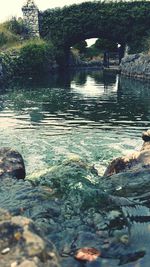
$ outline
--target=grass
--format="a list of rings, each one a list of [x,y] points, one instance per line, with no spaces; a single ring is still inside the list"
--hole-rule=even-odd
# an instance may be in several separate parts
[[[14,47],[12,46],[16,46],[20,44],[21,44],[21,36],[18,36],[20,35],[13,33],[9,28],[8,30],[8,26],[7,22],[0,24],[0,50],[4,50]]]
[[[13,20],[10,20],[0,24],[0,51],[13,50],[11,49],[17,50],[18,48],[18,50],[25,46],[34,44],[41,45],[45,44],[46,42],[43,40],[39,38],[29,39],[25,39],[22,34],[18,33],[15,32],[17,32],[16,29],[18,30],[18,26],[20,23],[22,27],[22,22],[19,22],[15,19],[11,19]],[[16,26],[15,29],[11,26],[14,26],[14,21]]]

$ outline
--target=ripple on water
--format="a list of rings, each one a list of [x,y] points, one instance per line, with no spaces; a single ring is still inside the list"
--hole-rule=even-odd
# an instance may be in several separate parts
[[[11,146],[17,148],[24,156],[26,162],[28,173],[39,167],[44,167],[57,161],[65,157],[65,153],[76,153],[83,157],[85,157],[97,165],[104,166],[114,157],[130,152],[138,148],[141,144],[141,132],[150,126],[149,118],[150,110],[149,104],[150,97],[147,93],[147,85],[125,79],[115,75],[105,75],[105,80],[100,72],[90,72],[82,74],[76,73],[70,83],[70,89],[63,87],[52,86],[33,88],[28,85],[28,88],[19,87],[5,92],[1,95],[0,110],[0,142],[1,146]],[[35,161],[32,160],[34,155]]]

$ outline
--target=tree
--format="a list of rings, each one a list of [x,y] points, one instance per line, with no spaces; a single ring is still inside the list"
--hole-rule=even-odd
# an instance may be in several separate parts
[[[112,42],[108,40],[104,39],[97,39],[97,40],[93,46],[95,48],[99,50],[99,51],[103,51],[107,49],[108,50],[111,52],[116,52],[117,48],[117,44],[116,43],[112,41]]]
[[[73,46],[73,48],[77,49],[78,51],[79,49],[79,53],[82,54],[86,52],[87,44],[88,43],[84,40],[85,41],[82,41]]]

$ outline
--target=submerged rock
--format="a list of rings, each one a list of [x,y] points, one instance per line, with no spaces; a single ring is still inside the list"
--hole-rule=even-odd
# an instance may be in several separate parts
[[[35,185],[40,185],[50,187],[53,193],[54,192],[60,195],[67,195],[74,190],[78,191],[77,192],[81,190],[86,192],[88,188],[93,187],[93,186],[98,180],[99,179],[97,171],[94,167],[94,166],[83,160],[82,160],[77,156],[71,156],[70,158],[63,161],[62,163],[47,169],[47,170],[40,171],[26,177],[26,179],[30,181]]]
[[[150,169],[150,130],[147,131],[142,134],[142,138],[144,141],[141,151],[133,153],[130,155],[124,157],[120,157],[112,161],[107,168],[104,174],[104,176],[111,176],[111,175],[123,172],[131,171],[134,173],[135,173],[143,169],[144,172],[144,169]]]
[[[11,234],[7,231],[10,235],[6,243],[1,248],[2,256],[6,261],[6,256],[11,256],[11,252],[14,252],[10,266],[30,267],[59,266],[57,254],[50,240],[54,243],[57,248],[60,258],[61,267],[106,266],[104,259],[106,259],[109,266],[115,267],[119,264],[125,264],[131,261],[135,261],[147,254],[146,262],[149,262],[149,243],[148,228],[150,220],[150,215],[149,208],[142,204],[150,206],[149,195],[140,197],[144,192],[148,193],[150,189],[149,174],[149,140],[149,132],[143,133],[144,144],[139,154],[140,162],[138,166],[137,160],[131,164],[131,168],[126,167],[117,174],[106,177],[99,177],[94,167],[85,161],[76,156],[72,156],[56,166],[29,176],[25,180],[7,179],[1,179],[1,183],[0,206],[10,211],[16,217],[13,217],[8,214],[7,223],[3,224],[3,220],[6,221],[5,215],[0,215],[3,227],[11,227]],[[13,173],[9,173],[5,172],[3,177],[16,177]],[[34,219],[34,225],[31,220],[20,217],[19,215]],[[139,223],[144,232],[139,231],[139,237],[136,230],[139,229]],[[141,242],[137,242],[136,235],[138,238]],[[19,252],[19,256],[13,257]],[[12,251],[12,246],[16,247]]]
[[[0,249],[1,255],[0,257],[1,267],[11,267],[9,266],[18,267],[59,267],[59,259],[55,248],[53,244],[43,236],[39,229],[36,226],[31,219],[19,216],[12,216],[7,212],[3,210],[0,210],[0,237],[1,235],[0,242]]]
[[[5,178],[7,177],[19,179],[24,179],[26,174],[25,169],[25,167],[23,159],[20,153],[15,150],[8,148],[0,148],[0,178]]]

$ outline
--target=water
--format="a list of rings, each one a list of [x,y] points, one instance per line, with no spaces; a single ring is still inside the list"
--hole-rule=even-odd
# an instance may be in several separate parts
[[[141,132],[150,126],[150,91],[148,85],[122,78],[114,74],[104,74],[99,71],[82,72],[78,72],[73,75],[66,74],[63,78],[56,76],[49,80],[44,78],[37,81],[32,80],[28,80],[15,84],[11,88],[1,91],[0,100],[0,145],[12,147],[16,148],[23,156],[26,163],[27,173],[31,173],[37,169],[41,169],[54,164],[71,153],[78,154],[82,157],[87,159],[95,164],[101,173],[102,173],[110,160],[114,157],[125,154],[139,148],[141,144]]]
[[[72,240],[76,238],[74,231],[74,227],[77,233],[86,232],[90,231],[93,235],[93,242],[101,241],[94,231],[98,231],[105,222],[109,216],[107,208],[101,223],[95,219],[101,217],[101,211],[97,210],[97,202],[101,201],[101,191],[92,182],[93,174],[89,173],[89,169],[81,173],[78,167],[71,165],[72,169],[67,165],[61,165],[64,160],[72,155],[76,154],[96,167],[101,175],[110,161],[115,157],[127,154],[140,148],[142,143],[141,136],[142,131],[150,128],[150,84],[124,78],[114,74],[97,71],[82,71],[74,73],[67,73],[47,78],[45,77],[39,77],[35,79],[27,79],[16,81],[8,88],[1,89],[0,100],[0,147],[4,146],[16,148],[24,157],[28,177],[31,173],[38,172],[52,166],[58,166],[45,179],[40,186],[34,187],[27,181],[1,181],[0,199],[1,207],[9,210],[17,215],[20,214],[20,204],[22,208],[22,215],[30,217],[46,230],[50,237],[60,252]],[[47,187],[53,185],[56,180],[62,197],[56,201],[52,197],[50,191]],[[133,243],[128,248],[134,250],[136,246],[137,241],[142,229],[136,226],[133,230]],[[83,239],[81,234],[77,240],[76,245],[91,242],[87,235]],[[148,259],[141,263],[145,267],[149,266],[149,253]],[[118,261],[111,261],[110,266],[118,266]],[[62,266],[74,266],[74,262],[70,262]],[[104,260],[100,265],[106,267],[108,262]],[[82,176],[88,177],[88,183],[85,178],[84,181]],[[144,233],[148,231],[141,225]],[[127,266],[139,266],[141,265],[131,264]],[[113,247],[110,253],[114,253]],[[146,233],[143,238],[147,238]],[[64,189],[64,195],[61,194]],[[120,247],[116,248],[120,251]]]

